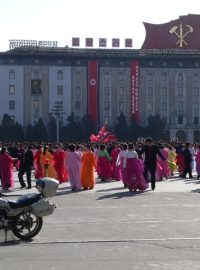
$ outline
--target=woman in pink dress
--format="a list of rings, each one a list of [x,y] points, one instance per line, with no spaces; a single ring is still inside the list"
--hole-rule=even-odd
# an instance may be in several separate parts
[[[77,191],[81,190],[81,166],[82,156],[80,152],[76,151],[76,145],[73,144],[69,146],[69,152],[67,153],[66,162],[67,169],[68,173],[69,180],[71,187],[72,191]]]
[[[132,142],[128,146],[128,150],[126,154],[125,154],[123,167],[125,168],[126,174],[126,180],[127,186],[130,192],[132,192],[132,190],[136,191],[138,189],[142,191],[143,191],[148,188],[148,184],[145,179],[143,175],[142,169],[141,162],[138,157],[138,155],[136,151],[134,151]]]
[[[120,177],[120,171],[118,166],[116,166],[116,162],[119,154],[121,151],[120,147],[119,147],[118,143],[114,143],[114,147],[111,152],[111,156],[112,170],[112,178],[118,181],[121,180]]]
[[[124,158],[128,150],[127,149],[128,147],[126,143],[124,143],[122,147],[122,149],[118,156],[116,163],[116,167],[117,166],[119,167],[120,179],[120,181],[121,179],[124,185],[124,187],[127,187],[126,179],[126,175],[125,170],[123,166]]]
[[[198,180],[200,177],[200,144],[198,144],[197,147],[197,151],[195,161],[196,159],[196,164],[197,178]]]
[[[35,170],[34,174],[36,179],[38,179],[44,177],[43,171],[42,169],[41,162],[40,158],[43,150],[42,149],[42,145],[39,145],[37,148],[37,150],[34,157],[35,169]]]
[[[171,173],[168,161],[168,154],[169,150],[165,147],[162,144],[159,148],[160,151],[165,160],[163,160],[159,157],[158,156],[157,163],[157,171],[159,178],[159,180],[163,180],[163,178],[167,178],[166,179],[170,176]],[[162,169],[158,169],[159,166]]]
[[[98,154],[98,172],[101,179],[101,181],[105,181],[111,179],[112,179],[112,169],[110,161],[111,161],[111,158],[106,150],[106,148],[104,144],[103,143],[100,147],[100,150]]]
[[[3,190],[7,190],[14,187],[14,183],[13,168],[13,163],[16,159],[15,158],[11,158],[7,151],[6,147],[4,145],[1,149],[0,154],[0,169],[1,183]]]

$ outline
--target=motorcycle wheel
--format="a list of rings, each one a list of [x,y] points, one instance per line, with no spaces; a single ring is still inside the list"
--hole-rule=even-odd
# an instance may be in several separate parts
[[[20,239],[24,240],[28,240],[32,238],[38,234],[41,229],[43,224],[43,220],[42,217],[39,217],[35,215],[32,211],[28,210],[18,214],[15,218],[14,216],[13,222],[12,231],[14,235]]]

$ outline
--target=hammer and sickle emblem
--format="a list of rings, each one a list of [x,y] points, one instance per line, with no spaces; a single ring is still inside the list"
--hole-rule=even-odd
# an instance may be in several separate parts
[[[187,24],[186,23],[185,27],[187,31],[184,32],[183,26],[181,22],[180,25],[181,26],[175,26],[171,27],[171,29],[169,31],[170,34],[173,34],[177,36],[178,38],[178,42],[177,40],[176,45],[178,45],[178,43],[181,48],[185,45],[186,46],[188,45],[186,41],[185,40],[185,39],[188,35],[189,34],[193,32],[193,27]],[[179,31],[179,32],[177,31],[178,29]]]

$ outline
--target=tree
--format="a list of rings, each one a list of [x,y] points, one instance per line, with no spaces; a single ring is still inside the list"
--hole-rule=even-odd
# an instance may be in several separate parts
[[[75,117],[73,112],[72,111],[71,116],[70,114],[67,118],[68,125],[67,123],[66,131],[67,139],[72,141],[76,141],[81,140],[82,136],[81,131],[81,123],[76,121],[75,122]]]
[[[15,140],[21,142],[25,141],[24,140],[24,131],[22,126],[17,122],[15,124]]]
[[[48,133],[43,121],[41,117],[36,124],[35,123],[34,130],[35,140],[38,141],[47,141],[48,139]]]
[[[84,115],[81,121],[82,132],[82,136],[83,140],[89,140],[90,135],[94,132],[96,128],[95,129],[95,124],[90,115],[89,114],[85,114],[87,115]]]
[[[35,141],[35,137],[34,126],[30,124],[28,124],[26,131],[26,140],[29,141]]]
[[[49,137],[51,141],[56,141],[56,119],[52,116],[51,115],[48,125]]]
[[[125,140],[127,140],[128,136],[128,127],[126,118],[122,112],[121,112],[119,116],[117,118],[117,123],[116,123],[114,128],[114,132],[118,138],[124,141]]]
[[[165,125],[161,119],[159,114],[154,115],[156,116],[149,116],[148,121],[148,129],[147,129],[149,134],[147,135],[153,137],[154,140],[159,140],[164,138],[164,131]]]
[[[7,114],[5,114],[3,115],[2,124],[2,140],[7,141],[14,140],[15,138],[15,123],[13,119]]]
[[[138,139],[138,137],[142,137],[142,129],[139,124],[137,120],[136,119],[135,115],[133,115],[133,116],[130,123],[129,128],[129,138],[132,142],[133,139],[134,141]]]

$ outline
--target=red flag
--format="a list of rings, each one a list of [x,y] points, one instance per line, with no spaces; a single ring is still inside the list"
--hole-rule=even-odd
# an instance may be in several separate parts
[[[93,134],[91,134],[90,138],[91,142],[97,142],[97,136],[96,136]]]
[[[117,140],[116,136],[113,134],[111,134],[107,136],[103,141],[105,143],[109,142],[113,142]]]

